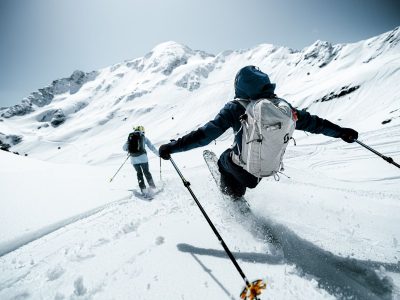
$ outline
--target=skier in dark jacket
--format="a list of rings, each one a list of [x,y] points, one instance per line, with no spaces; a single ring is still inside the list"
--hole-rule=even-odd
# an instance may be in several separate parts
[[[189,150],[206,145],[220,136],[229,128],[233,128],[235,135],[234,146],[222,153],[218,161],[219,170],[221,174],[221,191],[235,198],[241,197],[245,194],[246,188],[255,188],[261,179],[249,173],[236,163],[234,158],[240,153],[241,149],[242,134],[240,117],[245,114],[245,107],[235,100],[227,103],[216,116],[215,119],[210,121],[203,126],[178,139],[166,144],[160,146],[159,151],[160,157],[166,160],[170,158],[170,154]],[[275,85],[270,82],[268,75],[264,73],[254,66],[248,66],[240,69],[235,78],[235,98],[242,99],[253,100],[277,97],[274,93]],[[311,114],[304,110],[299,110],[292,107],[297,119],[295,129],[342,139],[346,142],[351,143],[358,138],[358,132],[350,128],[343,128],[327,120]]]

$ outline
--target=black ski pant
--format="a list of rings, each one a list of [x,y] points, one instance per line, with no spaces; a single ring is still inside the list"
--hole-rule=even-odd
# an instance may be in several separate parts
[[[221,176],[221,184],[220,188],[223,193],[228,195],[234,198],[238,198],[242,197],[245,193],[247,188],[255,188],[261,179],[260,179],[246,171],[241,167],[235,164],[232,160],[231,155],[232,149],[228,149],[222,153],[218,161],[218,165]]]
[[[148,163],[142,163],[140,164],[135,164],[133,165],[137,173],[137,176],[140,189],[144,189],[147,187],[146,186],[143,175],[145,176],[148,183],[150,187],[155,188],[155,185],[151,174],[149,170],[149,166]]]

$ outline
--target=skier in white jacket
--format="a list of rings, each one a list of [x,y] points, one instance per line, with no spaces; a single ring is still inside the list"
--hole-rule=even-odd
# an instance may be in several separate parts
[[[151,174],[149,168],[147,153],[145,147],[146,146],[157,156],[159,156],[158,150],[155,147],[145,135],[145,130],[143,126],[135,126],[133,132],[129,134],[127,141],[123,146],[123,150],[129,152],[131,157],[131,162],[137,173],[138,182],[142,193],[146,194],[146,185],[144,180],[144,176],[145,176],[149,186],[153,189],[156,188]]]

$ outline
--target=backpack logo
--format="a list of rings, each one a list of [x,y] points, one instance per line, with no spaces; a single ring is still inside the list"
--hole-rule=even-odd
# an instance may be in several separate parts
[[[288,132],[284,137],[284,144],[288,143],[290,139]]]

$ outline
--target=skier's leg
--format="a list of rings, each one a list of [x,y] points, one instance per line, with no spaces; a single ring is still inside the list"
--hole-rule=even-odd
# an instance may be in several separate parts
[[[155,185],[151,174],[149,170],[149,164],[147,163],[143,163],[142,166],[143,171],[148,183],[150,187],[155,188]]]
[[[218,164],[221,175],[221,184],[225,184],[234,195],[240,197],[244,195],[247,187],[252,188],[256,187],[260,180],[260,179],[254,176],[246,171],[241,167],[237,165],[232,161],[231,155],[232,149],[228,149],[222,153],[218,161]]]
[[[145,181],[144,181],[142,169],[141,164],[135,164],[133,165],[137,173],[137,177],[140,189],[142,190],[146,189]]]
[[[237,180],[236,179],[231,172],[226,160],[227,159],[224,154],[226,152],[224,152],[218,161],[218,165],[221,176],[221,184],[220,188],[222,192],[223,193],[230,196],[234,198],[238,198],[242,197],[245,193],[246,189],[246,187]]]
[[[246,187],[242,185],[232,176],[228,173],[226,173],[224,169],[220,167],[219,169],[221,174],[221,183],[220,188],[222,192],[223,193],[230,196],[234,198],[239,198],[243,196],[244,195],[246,191]]]

